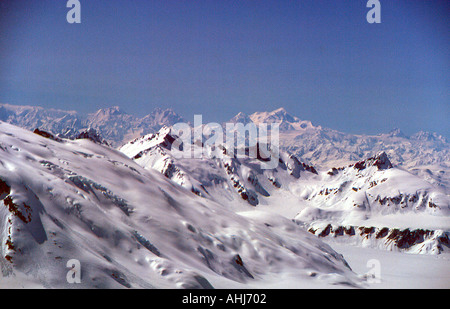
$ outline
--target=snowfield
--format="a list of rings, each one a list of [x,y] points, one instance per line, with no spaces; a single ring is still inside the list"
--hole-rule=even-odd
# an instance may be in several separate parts
[[[353,287],[365,286],[364,280],[351,271],[344,259],[328,245],[287,218],[262,211],[238,213],[230,209],[227,204],[200,197],[169,180],[158,172],[143,168],[118,151],[86,140],[53,140],[5,123],[0,123],[0,219],[1,243],[0,247],[1,287],[90,288],[246,288],[266,286],[276,287],[281,278],[289,278],[292,287],[334,286]],[[80,260],[82,284],[76,285],[67,284],[66,277],[68,270],[66,263],[72,259]]]
[[[367,262],[375,260],[379,267],[378,280],[374,280],[364,288],[373,289],[448,289],[450,285],[450,254],[447,253],[439,255],[407,254],[399,252],[380,250],[372,248],[365,248],[339,243],[332,243],[330,240],[329,244],[344,256],[354,271],[358,273],[367,273],[374,267]]]

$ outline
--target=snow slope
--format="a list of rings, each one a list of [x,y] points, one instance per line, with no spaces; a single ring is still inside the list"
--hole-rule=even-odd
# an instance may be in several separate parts
[[[362,274],[366,273],[369,278],[369,272],[374,271],[374,266],[379,266],[378,276],[377,280],[370,280],[370,284],[365,287],[372,289],[446,289],[450,288],[450,254],[432,255],[427,255],[407,254],[399,252],[387,251],[383,251],[371,248],[363,248],[346,244],[340,244],[332,243],[333,248],[342,253],[354,271]]]
[[[295,184],[293,191],[311,204],[300,212],[294,219],[306,227],[312,233],[322,237],[332,237],[337,241],[341,241],[367,247],[381,248],[391,250],[403,250],[410,253],[439,254],[449,248],[450,213],[450,198],[442,189],[404,170],[394,167],[385,153],[383,152],[376,156],[342,168],[333,168],[327,172],[321,172],[315,180]]]
[[[291,286],[360,286],[364,283],[348,267],[344,259],[327,245],[285,217],[262,211],[237,212],[216,201],[200,197],[169,180],[158,172],[144,169],[121,153],[106,146],[95,143],[87,139],[71,140],[47,138],[0,121],[0,287],[23,286],[28,287],[61,288],[81,287],[88,288],[234,288],[276,286],[278,279],[289,277]],[[81,285],[71,285],[66,282],[67,269],[66,264],[72,258],[81,262]]]

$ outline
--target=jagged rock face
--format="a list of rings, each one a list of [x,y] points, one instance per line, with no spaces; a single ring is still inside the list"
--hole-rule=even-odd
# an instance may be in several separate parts
[[[6,182],[1,179],[0,180],[0,199],[2,200],[8,195],[9,195],[11,189]]]
[[[76,131],[71,129],[67,130],[64,134],[58,134],[58,138],[62,138],[74,140],[81,139],[86,139],[90,140],[95,143],[100,144],[107,146],[111,146],[110,145],[105,139],[104,140],[98,131],[92,128],[88,128],[90,129],[80,131]]]
[[[70,130],[64,134],[59,134],[58,136],[54,136],[54,135],[45,131],[38,129],[36,129],[32,132],[45,138],[53,140],[57,142],[63,142],[63,139],[77,140],[78,139],[86,139],[90,140],[95,143],[103,145],[109,146],[108,142],[101,137],[98,132],[94,129],[90,129],[83,131],[79,132],[75,132]]]
[[[384,227],[380,228],[375,227],[353,226],[334,226],[330,223],[323,228],[323,224],[316,225],[312,224],[308,228],[309,232],[321,238],[332,238],[333,241],[344,242],[361,245],[368,247],[388,250],[401,251],[419,254],[431,254],[436,255],[441,253],[450,248],[449,235],[450,233],[439,230],[415,229],[404,229]]]
[[[100,134],[97,130],[90,128],[89,129],[81,132],[74,137],[74,139],[88,139],[98,144],[102,144],[108,146],[109,146],[109,144],[106,140],[102,138]]]
[[[393,166],[385,152],[381,152],[374,157],[370,158],[369,159],[360,161],[354,164],[353,167],[358,170],[362,170],[366,168],[366,167],[375,166],[380,170],[384,170],[392,168]]]
[[[52,134],[45,131],[39,129],[35,129],[33,132],[33,133],[41,136],[45,138],[51,139],[55,141],[59,142],[63,141],[60,138],[56,137]]]
[[[280,158],[279,161],[279,165],[282,169],[286,169],[289,173],[289,174],[298,179],[300,176],[301,172],[306,171],[317,175],[318,174],[315,168],[302,162],[296,157],[292,154],[282,153]]]

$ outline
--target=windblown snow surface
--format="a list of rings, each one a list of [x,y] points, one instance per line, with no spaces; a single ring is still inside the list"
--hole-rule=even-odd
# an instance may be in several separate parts
[[[353,272],[339,253],[287,217],[248,206],[245,211],[238,211],[222,201],[202,197],[173,182],[157,171],[143,168],[120,152],[88,140],[68,140],[42,136],[5,123],[0,123],[0,265],[1,269],[0,288],[28,287],[37,288],[177,288],[334,287],[365,287],[364,278]],[[81,264],[81,285],[67,284],[68,260],[77,259]]]

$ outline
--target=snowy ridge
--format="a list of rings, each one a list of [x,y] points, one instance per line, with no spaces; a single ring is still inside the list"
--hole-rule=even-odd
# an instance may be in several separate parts
[[[325,286],[329,284],[342,284],[346,286],[359,286],[364,283],[350,269],[342,257],[319,239],[284,217],[261,211],[233,212],[228,205],[200,197],[175,184],[156,171],[144,169],[119,152],[86,139],[78,140],[55,140],[0,122],[0,283],[7,285],[18,277],[23,286],[54,288],[65,287],[102,288],[158,288],[265,287],[288,276],[294,286]],[[82,267],[82,283],[75,286],[66,283],[67,268],[66,262],[78,258]]]
[[[157,170],[171,180],[199,195],[217,200],[223,198],[231,200],[236,196],[253,206],[257,206],[264,197],[269,197],[272,190],[280,188],[282,184],[279,177],[296,179],[300,178],[302,173],[317,173],[313,167],[301,162],[294,156],[282,152],[278,167],[272,170],[261,170],[260,165],[262,159],[249,157],[239,158],[226,151],[225,147],[213,150],[210,146],[193,144],[193,154],[198,147],[207,147],[201,158],[175,158],[171,152],[172,144],[177,137],[172,135],[170,127],[164,127],[157,133],[138,138],[122,146],[118,149],[144,168]],[[221,156],[217,155],[217,151],[221,151]]]
[[[234,123],[280,123],[280,143],[283,150],[293,154],[309,164],[321,169],[327,169],[338,166],[344,166],[363,159],[371,157],[384,150],[394,165],[399,165],[440,185],[448,188],[450,184],[450,175],[448,163],[450,159],[450,146],[446,138],[436,133],[422,131],[407,137],[400,129],[395,129],[388,133],[373,135],[349,134],[319,126],[315,126],[310,122],[291,115],[283,107],[271,112],[258,112],[248,115],[241,112],[227,122]],[[171,109],[156,109],[150,114],[142,118],[137,117],[127,114],[118,107],[105,108],[88,115],[82,115],[74,111],[66,111],[54,109],[45,109],[40,107],[0,104],[0,120],[31,130],[38,128],[56,135],[65,133],[70,129],[76,131],[90,128],[95,129],[112,145],[118,146],[143,135],[156,132],[164,126],[171,126],[176,123],[185,121]]]
[[[333,168],[325,173],[321,173],[320,182],[308,184],[309,188],[306,190],[300,185],[296,188],[296,192],[307,200],[312,201],[317,208],[322,210],[320,216],[327,216],[327,212],[341,212],[341,220],[347,220],[351,216],[354,220],[358,217],[362,220],[368,216],[379,214],[384,215],[399,214],[407,212],[422,213],[439,216],[448,216],[450,212],[450,199],[442,190],[412,174],[400,169],[393,167],[386,154],[382,152],[376,156],[356,163],[343,168]],[[298,216],[311,216],[314,211],[311,207]],[[334,218],[339,219],[335,213]]]
[[[386,154],[382,152],[376,156],[342,168],[333,168],[327,172],[321,174],[322,183],[298,185],[295,192],[312,204],[303,210],[294,218],[312,233],[321,237],[334,236],[333,241],[342,241],[364,246],[392,250],[399,250],[411,253],[430,254],[440,254],[449,247],[448,237],[449,233],[450,198],[440,189],[412,174],[400,169],[393,167]],[[397,224],[404,221],[403,217],[409,218],[408,225],[400,229]]]
[[[109,146],[109,143],[104,139],[103,138],[97,130],[92,128],[85,130],[73,131],[75,130],[70,129],[63,134],[58,134],[57,137],[62,138],[74,140],[79,139],[88,139],[96,143],[101,144],[108,146]]]
[[[2,104],[0,108],[0,120],[4,120],[32,130],[39,128],[36,132],[44,137],[53,137],[56,142],[81,136],[102,143],[102,136],[115,146],[129,140],[119,149],[140,166],[149,171],[155,170],[173,182],[203,198],[224,205],[234,211],[246,211],[249,206],[273,213],[281,214],[306,228],[318,229],[319,234],[330,224],[334,231],[351,225],[356,230],[370,228],[406,231],[430,231],[429,235],[448,234],[449,228],[450,168],[450,148],[447,139],[435,133],[421,132],[408,137],[399,128],[385,134],[373,135],[362,135],[348,134],[314,125],[310,122],[288,114],[283,108],[270,112],[259,112],[249,115],[240,113],[231,119],[230,123],[279,123],[281,154],[279,165],[273,170],[260,170],[258,159],[238,158],[231,156],[217,157],[217,150],[209,149],[203,157],[179,159],[174,157],[171,149],[174,137],[170,133],[170,126],[182,119],[171,110],[157,110],[143,118],[132,117],[116,107],[104,109],[87,116],[81,116],[74,112]],[[374,237],[374,246],[391,249],[398,244],[392,241],[388,247]],[[435,243],[445,249],[445,244],[439,236]],[[433,253],[442,251],[429,249],[419,253]],[[414,248],[401,248],[405,251],[418,253]]]

